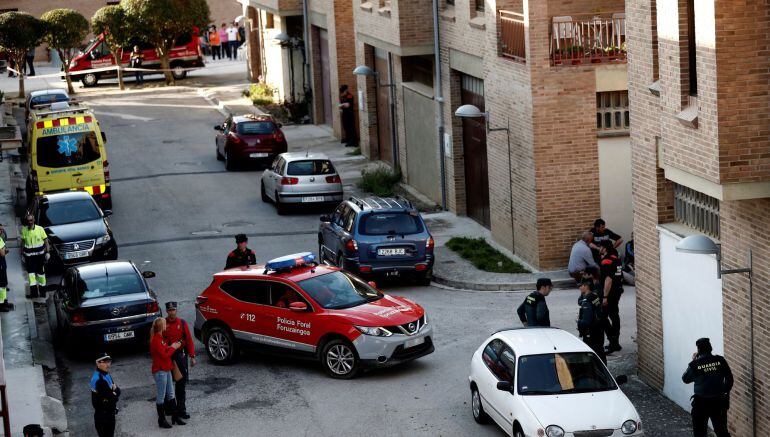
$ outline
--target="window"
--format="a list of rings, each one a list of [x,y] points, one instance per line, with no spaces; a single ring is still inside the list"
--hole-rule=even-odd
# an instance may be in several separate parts
[[[399,212],[401,213],[372,213],[365,215],[360,222],[359,229],[360,233],[366,235],[393,235],[416,234],[423,231],[422,222],[417,214]]]
[[[597,111],[596,116],[598,135],[609,134],[628,134],[630,131],[630,116],[628,96],[628,91],[611,91],[609,92],[598,92],[596,95]]]
[[[344,218],[344,228],[348,233],[352,233],[353,229],[353,225],[355,221],[356,216],[356,212],[354,210],[350,209],[349,209],[346,214]]]
[[[139,293],[144,293],[144,289],[141,278],[133,271],[127,272],[111,273],[108,275],[103,275],[103,269],[98,276],[90,276],[83,275],[79,276],[76,285],[78,294],[81,301],[98,298],[130,294]]]
[[[298,285],[320,305],[326,309],[338,309],[349,308],[361,305],[381,299],[383,295],[373,288],[359,279],[347,273],[340,271],[317,276],[298,282]]]
[[[573,352],[523,356],[519,358],[519,367],[517,388],[520,395],[552,395],[570,393],[582,393],[615,390],[617,386],[603,364],[594,352]]]
[[[432,56],[426,56],[408,56],[402,57],[402,70],[403,82],[417,82],[432,88],[433,86],[434,73],[433,64],[434,60]]]
[[[262,281],[248,280],[230,280],[221,284],[220,289],[232,297],[243,302],[265,305],[270,305],[270,284]]]
[[[475,4],[475,11],[483,13],[485,10],[485,0],[473,0]]]
[[[687,40],[688,62],[688,71],[689,95],[693,96],[697,95],[697,65],[695,29],[695,23],[694,0],[687,0],[687,24]]]
[[[343,223],[342,218],[344,216],[345,212],[345,205],[343,204],[339,206],[338,206],[336,210],[334,212],[331,219],[331,222],[336,224],[341,227]]]
[[[97,137],[94,131],[87,132],[77,132],[68,134],[56,135],[41,137],[37,140],[37,162],[41,167],[58,168],[82,165],[95,161],[101,157]],[[80,125],[69,126],[76,127]]]
[[[265,23],[265,28],[268,29],[272,29],[275,27],[274,20],[274,15],[271,13],[267,12],[266,14]]]
[[[303,297],[298,292],[288,285],[280,282],[272,282],[270,285],[271,305],[282,308],[289,308],[291,303],[300,302],[307,303]]]
[[[449,6],[454,6],[455,4],[455,0],[445,0],[445,4]]]
[[[287,171],[287,175],[298,176],[304,176],[325,175],[334,174],[335,170],[332,164],[329,160],[304,160],[300,161],[294,161],[289,163]]]
[[[719,216],[720,205],[719,200],[682,185],[674,184],[674,217],[675,221],[683,224],[713,237],[720,238]]]
[[[482,359],[491,372],[495,375],[497,379],[501,381],[512,382],[515,368],[515,357],[513,351],[499,339],[495,339],[490,342],[484,350],[482,354]]]
[[[255,122],[242,122],[237,124],[237,130],[239,134],[248,135],[258,135],[273,134],[275,131],[275,127],[273,123],[268,121],[259,121]]]
[[[91,197],[86,199],[52,203],[48,202],[41,203],[40,207],[39,220],[40,225],[45,227],[84,222],[96,220],[102,217],[99,211]]]

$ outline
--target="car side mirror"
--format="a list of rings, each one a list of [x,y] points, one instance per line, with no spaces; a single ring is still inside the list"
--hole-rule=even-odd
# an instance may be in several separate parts
[[[510,392],[512,392],[512,386],[511,382],[505,381],[501,381],[497,383],[497,389],[501,391]]]
[[[219,131],[223,131],[223,127],[220,125],[216,125],[215,127],[214,125],[214,130]]]
[[[331,221],[330,217],[327,215],[321,215],[320,217],[320,221],[324,223],[327,223]]]
[[[308,308],[307,304],[304,302],[294,302],[289,305],[289,307],[290,311],[295,312],[305,312],[309,309]]]
[[[282,128],[283,126],[283,124],[281,123],[276,123],[276,124],[278,128]]]
[[[628,383],[628,377],[625,375],[618,375],[615,379],[617,384],[619,385],[623,385],[627,383]]]
[[[103,132],[101,132],[101,136],[103,141],[103,143],[106,143],[107,142],[107,138],[105,133]]]
[[[111,210],[103,210],[103,215],[104,217],[108,217],[112,215],[113,213],[113,211]]]
[[[375,281],[369,281],[368,283],[369,287],[370,285],[371,287],[376,289],[377,287],[377,285]]]
[[[155,272],[151,271],[144,271],[143,273],[142,271],[142,276],[146,279],[154,278],[156,276]]]

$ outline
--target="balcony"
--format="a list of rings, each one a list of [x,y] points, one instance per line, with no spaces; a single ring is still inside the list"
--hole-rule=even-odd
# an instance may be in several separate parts
[[[551,30],[550,47],[551,62],[553,66],[607,63],[621,63],[626,62],[626,46],[625,13],[615,13],[608,16],[589,15],[578,17],[569,16],[553,17]]]
[[[526,62],[525,37],[525,27],[523,14],[510,11],[499,10],[500,30],[499,39],[500,47],[500,56],[509,58],[519,62]]]

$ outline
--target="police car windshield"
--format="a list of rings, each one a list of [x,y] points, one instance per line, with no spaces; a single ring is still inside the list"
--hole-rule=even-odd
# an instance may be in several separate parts
[[[339,309],[355,307],[382,298],[382,294],[367,284],[351,275],[340,271],[330,273],[318,276],[298,282],[298,285],[320,305],[326,309]]]
[[[101,215],[92,199],[80,199],[65,202],[47,203],[41,203],[39,223],[45,227],[90,221],[100,219]]]
[[[76,132],[42,137],[37,140],[37,164],[43,167],[54,168],[58,168],[82,165],[95,161],[101,157],[98,143],[95,131],[89,131],[87,132]],[[66,130],[67,126],[60,129]]]
[[[591,352],[576,352],[574,353],[563,353],[521,356],[519,360],[517,389],[520,395],[549,395],[592,392],[613,390],[617,388],[611,376],[597,356]]]

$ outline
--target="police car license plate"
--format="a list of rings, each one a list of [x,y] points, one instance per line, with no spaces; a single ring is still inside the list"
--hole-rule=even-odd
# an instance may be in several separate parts
[[[302,197],[302,202],[322,202],[324,201],[324,197],[322,196],[309,196],[307,197]]]
[[[416,338],[405,342],[404,347],[405,349],[408,348],[414,347],[424,343],[425,339],[425,337],[419,337],[421,338]]]
[[[87,257],[88,255],[88,251],[74,251],[72,252],[67,252],[63,253],[63,259],[67,260],[72,259]]]
[[[121,332],[106,334],[104,334],[104,340],[108,342],[111,341],[121,340],[125,339],[134,338],[135,334],[134,331],[123,331],[125,332]]]
[[[262,158],[267,157],[270,155],[267,153],[251,153],[249,156],[252,158]]]
[[[405,255],[406,253],[406,249],[402,248],[386,248],[382,249],[378,249],[376,253],[380,256],[392,256]]]

